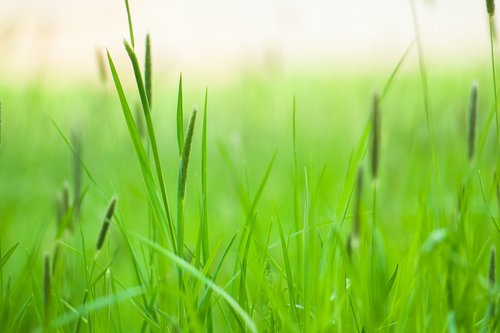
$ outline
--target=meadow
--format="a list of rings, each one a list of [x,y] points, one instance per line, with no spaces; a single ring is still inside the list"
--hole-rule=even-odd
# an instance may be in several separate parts
[[[482,63],[443,67],[424,64],[418,39],[388,69],[357,70],[330,68],[317,72],[252,71],[215,86],[174,73],[156,80],[154,60],[144,36],[134,36],[132,25],[120,57],[131,59],[127,65],[114,66],[115,53],[103,54],[100,79],[61,86],[45,85],[43,79],[9,85],[1,89],[0,194],[0,326],[3,332],[176,332],[181,331],[318,332],[496,332],[499,290],[496,278],[495,248],[499,246],[500,188],[497,169],[499,148],[495,90],[489,58]]]

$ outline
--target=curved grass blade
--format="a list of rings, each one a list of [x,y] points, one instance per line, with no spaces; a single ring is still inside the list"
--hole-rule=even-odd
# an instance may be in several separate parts
[[[55,321],[55,326],[60,327],[70,323],[82,317],[94,312],[107,308],[112,305],[118,303],[132,299],[143,294],[147,292],[147,289],[141,286],[140,286],[127,289],[123,291],[110,296],[110,295],[99,297],[90,302],[84,303],[84,304],[73,309],[77,311],[69,311],[59,317]]]
[[[160,190],[167,219],[171,241],[175,249],[175,239],[173,226],[166,190],[158,149],[156,137],[151,117],[150,109],[146,94],[141,72],[135,52],[125,40],[124,45],[133,66],[134,74],[142,105],[146,121],[147,128],[152,149],[155,166],[160,187]]]
[[[166,238],[169,234],[172,241],[174,238],[172,227],[167,214],[161,207],[160,199],[156,190],[152,173],[146,153],[143,146],[133,117],[124,93],[123,88],[110,54],[108,51],[107,55],[112,75],[119,98],[128,129],[141,170],[151,204],[154,212]],[[167,231],[167,224],[171,228]],[[175,248],[175,243],[172,243],[173,248]]]

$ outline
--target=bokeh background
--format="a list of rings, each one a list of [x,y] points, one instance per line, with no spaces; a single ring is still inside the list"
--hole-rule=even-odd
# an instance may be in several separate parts
[[[244,70],[266,68],[271,64],[285,70],[308,69],[320,69],[326,66],[350,66],[355,69],[366,69],[375,64],[387,70],[396,62],[415,36],[410,0],[386,0],[330,1],[266,0],[244,1],[216,0],[211,1],[195,0],[183,1],[141,0],[130,2],[137,37],[142,38],[147,32],[151,33],[154,50],[154,61],[160,73],[176,73],[182,71],[192,78],[214,81]],[[50,74],[52,79],[65,80],[77,77],[88,78],[96,74],[95,50],[107,48],[123,55],[121,42],[128,32],[124,5],[122,0],[67,0],[1,0],[0,5],[0,68],[2,80],[10,80],[17,77]],[[485,4],[470,0],[415,0],[427,59],[441,65],[464,65],[488,61],[488,28]],[[138,48],[143,47],[143,40],[138,40]]]

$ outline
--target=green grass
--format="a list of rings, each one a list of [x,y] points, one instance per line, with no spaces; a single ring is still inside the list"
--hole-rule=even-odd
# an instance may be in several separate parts
[[[0,326],[4,331],[115,332],[219,331],[454,332],[495,331],[498,320],[498,287],[494,251],[499,245],[500,203],[497,167],[496,110],[492,84],[489,65],[443,69],[423,60],[421,40],[412,43],[395,64],[369,72],[328,68],[319,73],[290,72],[250,73],[226,83],[199,82],[175,73],[154,83],[151,42],[147,36],[143,77],[134,45],[132,22],[127,3],[130,38],[120,56],[128,56],[130,63],[117,68],[109,52],[108,59],[111,82],[77,83],[73,86],[13,85],[2,89],[2,122],[0,160]],[[184,105],[204,112],[193,112],[189,121],[184,117]],[[114,216],[107,209],[112,197],[117,198]],[[471,81],[480,87],[469,102]],[[145,119],[146,131],[140,130],[139,119]],[[170,206],[168,198],[176,198],[176,205]],[[131,111],[139,103],[139,114]],[[374,91],[382,94],[373,101]]]

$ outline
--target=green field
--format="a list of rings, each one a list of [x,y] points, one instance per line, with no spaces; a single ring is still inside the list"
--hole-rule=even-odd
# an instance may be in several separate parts
[[[176,332],[180,331],[345,332],[496,332],[498,293],[494,249],[500,242],[500,180],[497,176],[498,146],[491,68],[488,62],[457,67],[428,66],[423,80],[415,44],[408,56],[382,70],[361,71],[330,68],[317,72],[269,70],[247,73],[217,84],[184,76],[180,108],[178,72],[156,81],[153,68],[152,90],[145,83],[136,84],[131,66],[118,66],[115,80],[106,66],[107,80],[69,84],[48,84],[42,79],[1,86],[0,197],[0,283],[0,325],[2,332]],[[477,118],[470,117],[473,81],[478,87]],[[113,216],[106,220],[107,207],[114,197],[117,201]],[[379,96],[379,121],[374,121],[374,95]],[[189,127],[193,106],[198,110],[194,127]],[[124,84],[121,106],[117,78]],[[139,54],[139,68],[143,71],[144,55]],[[104,245],[96,251],[100,232]],[[107,235],[100,228],[110,222]],[[147,82],[148,74],[135,74]]]

